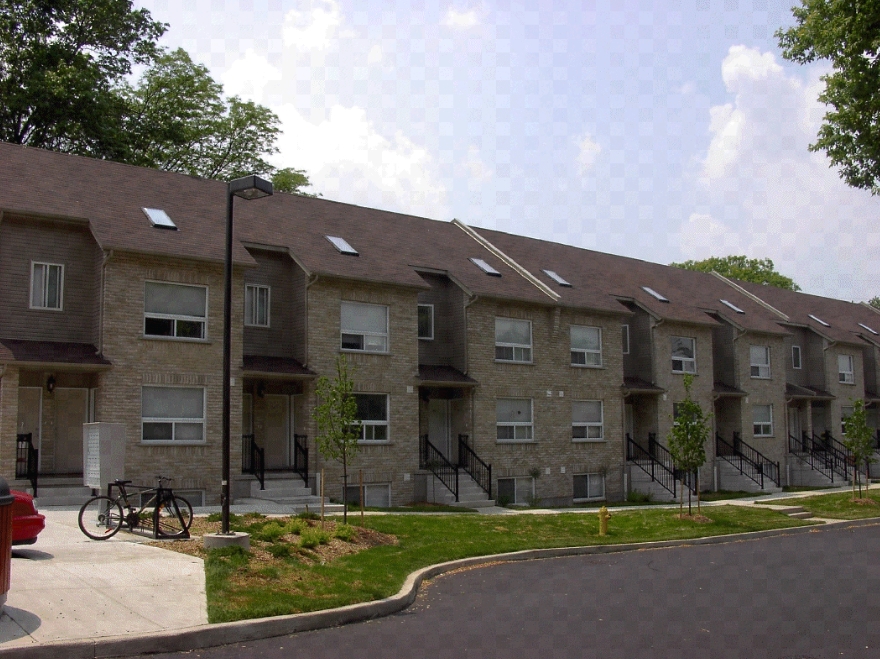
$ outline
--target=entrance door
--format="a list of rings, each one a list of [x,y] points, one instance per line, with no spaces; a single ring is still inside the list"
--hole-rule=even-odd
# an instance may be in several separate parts
[[[801,435],[801,431],[800,414],[798,408],[794,407],[788,407],[788,424],[789,434],[799,439],[800,441]]]
[[[22,434],[30,433],[32,437],[32,443],[35,448],[40,449],[41,445],[42,393],[42,387],[20,387],[18,395],[18,414],[17,433]],[[42,451],[39,456],[42,462]]]
[[[285,395],[265,394],[265,402],[266,410],[265,417],[265,457],[267,469],[282,469],[291,466],[289,459],[291,438],[290,434],[292,426],[290,416],[289,396]]]
[[[428,431],[429,439],[434,446],[449,460],[451,460],[450,426],[449,411],[449,401],[444,399],[430,399],[428,403]]]
[[[77,388],[56,388],[54,393],[55,401],[55,421],[56,425],[54,473],[59,474],[78,474],[83,472],[83,424],[88,422],[89,414],[89,390]]]

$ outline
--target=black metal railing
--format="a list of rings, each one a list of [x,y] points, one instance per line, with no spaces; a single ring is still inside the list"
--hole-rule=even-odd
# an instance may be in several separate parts
[[[294,434],[294,471],[301,476],[307,487],[309,482],[308,461],[308,436],[304,435]]]
[[[696,473],[684,471],[675,467],[671,454],[664,446],[657,441],[655,433],[649,433],[649,452],[657,461],[673,473],[674,478],[684,484],[693,494],[697,493],[698,481]]]
[[[468,444],[469,435],[463,434],[458,435],[458,466],[471,476],[474,480],[488,495],[489,499],[492,499],[492,467],[481,459]]]
[[[17,443],[15,473],[16,479],[25,479],[30,481],[33,491],[33,496],[37,497],[38,472],[39,458],[39,450],[33,446],[32,437],[32,433],[17,434]]]
[[[648,451],[634,441],[631,436],[627,432],[627,460],[637,466],[650,476],[652,481],[657,483],[662,487],[671,493],[674,497],[677,495],[676,488],[676,480],[674,470],[661,463]],[[653,434],[649,436],[649,444],[653,437]]]
[[[733,432],[733,442],[729,443],[716,431],[716,455],[738,469],[741,474],[749,478],[764,488],[765,479],[772,481],[777,487],[781,487],[780,474],[780,467],[778,462],[772,462],[765,456],[742,440],[738,432]]]
[[[832,469],[844,479],[848,479],[851,475],[849,469],[853,462],[851,451],[842,443],[833,436],[827,429],[822,435],[814,435],[814,441],[817,441],[824,446],[831,459]]]
[[[242,434],[242,472],[254,475],[260,484],[260,490],[265,490],[265,452],[263,448],[257,445],[254,438],[254,434]]]
[[[812,469],[819,472],[834,482],[835,471],[833,467],[833,462],[827,451],[824,450],[824,446],[816,443],[805,430],[800,437],[793,435],[789,435],[789,452],[796,454]]]
[[[459,500],[459,471],[457,466],[452,464],[429,440],[427,435],[420,436],[420,468],[430,471],[447,487],[454,496],[457,503]]]

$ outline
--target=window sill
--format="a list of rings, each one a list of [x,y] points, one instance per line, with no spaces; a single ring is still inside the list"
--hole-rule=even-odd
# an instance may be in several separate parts
[[[513,445],[528,444],[538,444],[537,440],[531,439],[533,440],[501,440],[497,439],[495,444],[509,444]]]
[[[750,379],[761,380],[771,380],[773,376],[750,376]]]
[[[147,341],[167,341],[198,344],[211,344],[214,342],[209,339],[201,339],[182,337],[165,336],[143,335],[140,338]]]
[[[505,364],[528,365],[534,365],[534,361],[523,361],[509,360],[495,359],[495,364]]]
[[[388,351],[372,351],[362,350],[348,349],[340,348],[339,353],[356,354],[379,355],[389,355],[392,354]]]
[[[63,307],[56,308],[54,307],[39,307],[29,306],[28,311],[49,312],[61,312],[64,310]]]
[[[699,374],[695,371],[691,372],[692,371],[678,371],[674,370],[670,372],[673,374],[680,375],[691,375],[696,376]]]
[[[572,503],[581,503],[598,502],[605,501],[606,497],[604,495],[599,497],[585,498],[573,498]]]
[[[573,363],[569,365],[573,368],[587,369],[598,370],[605,370],[606,368],[603,364],[598,365],[594,365],[578,364]]]
[[[244,327],[248,328],[261,329],[271,329],[271,325],[267,325],[251,324],[246,323],[245,322]]]
[[[578,438],[577,438],[572,438],[572,443],[591,444],[604,444],[608,443],[608,440],[603,438],[603,439]]]
[[[358,440],[358,446],[373,446],[390,445],[394,443],[390,440]]]
[[[849,382],[839,381],[839,384],[844,385],[851,386],[855,386],[855,382]]]
[[[141,440],[139,444],[142,446],[202,446],[208,445],[206,441],[158,440]]]

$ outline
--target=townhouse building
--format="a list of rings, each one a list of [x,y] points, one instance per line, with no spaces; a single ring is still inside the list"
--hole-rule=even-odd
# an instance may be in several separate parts
[[[236,206],[232,306],[232,456],[234,497],[264,496],[280,485],[342,499],[341,465],[323,458],[315,447],[316,378],[333,375],[340,355],[350,363],[362,433],[348,493],[356,498],[361,480],[367,505],[388,506],[423,500],[557,505],[619,499],[635,488],[669,498],[694,482],[674,468],[665,446],[687,374],[694,375],[692,395],[712,417],[713,431],[699,485],[704,488],[765,490],[818,480],[840,482],[842,477],[824,466],[840,439],[840,420],[858,397],[866,400],[876,425],[880,315],[865,306],[799,294],[520,236],[295,195],[278,195]],[[0,473],[22,487],[38,487],[40,496],[83,480],[83,423],[120,423],[125,431],[125,478],[147,484],[160,472],[197,503],[217,503],[220,492],[225,183],[0,143]]]

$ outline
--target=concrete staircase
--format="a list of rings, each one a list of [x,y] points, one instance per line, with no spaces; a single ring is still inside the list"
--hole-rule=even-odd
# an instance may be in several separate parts
[[[487,493],[476,483],[471,476],[462,470],[459,470],[459,499],[457,503],[453,494],[436,476],[431,476],[428,485],[428,500],[434,503],[466,508],[483,508],[495,506],[495,501],[490,499]]]
[[[778,493],[782,491],[782,488],[775,485],[773,481],[765,477],[764,482],[764,489],[762,490],[759,484],[750,478],[740,473],[739,470],[724,459],[717,459],[716,464],[718,479],[718,489],[733,491],[740,491],[760,493]]]
[[[789,485],[796,486],[821,487],[842,487],[848,484],[848,480],[835,473],[832,482],[832,479],[824,473],[815,469],[805,460],[795,453],[789,453],[788,470],[788,475],[790,480]]]
[[[321,498],[311,493],[311,489],[305,486],[301,478],[296,475],[273,475],[267,474],[265,480],[265,489],[260,491],[260,484],[256,479],[251,482],[250,496],[234,500],[235,504],[270,502],[292,507],[295,512],[302,512],[307,509],[312,512],[321,512]],[[325,497],[324,506],[325,513],[343,512],[342,504],[331,504]]]
[[[82,485],[83,480],[81,476],[76,477],[46,477],[38,482],[36,502],[38,507],[65,506],[80,506],[91,497],[92,493],[90,489]],[[29,481],[25,480],[14,480],[9,483],[10,488],[33,494],[33,490]]]
[[[628,485],[629,491],[636,491],[641,493],[650,495],[652,501],[674,501],[676,500],[672,493],[662,486],[656,481],[652,481],[651,477],[643,470],[638,466],[629,464],[629,481]]]

